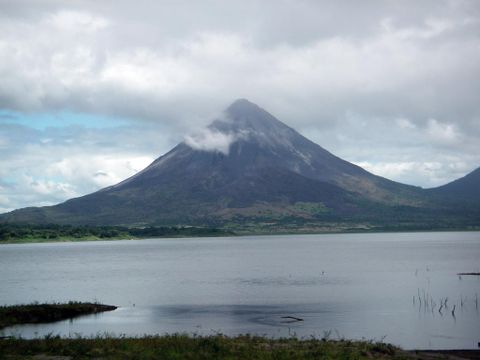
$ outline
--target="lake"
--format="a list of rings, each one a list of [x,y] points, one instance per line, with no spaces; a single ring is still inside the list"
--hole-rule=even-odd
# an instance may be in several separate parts
[[[64,301],[95,301],[120,306],[116,311],[51,324],[18,326],[5,329],[3,335],[15,334],[30,338],[51,333],[66,336],[80,334],[87,336],[99,334],[134,335],[186,332],[203,335],[220,333],[232,335],[249,333],[274,337],[296,336],[303,337],[362,339],[390,342],[408,349],[476,349],[480,340],[480,317],[479,312],[480,276],[457,276],[461,272],[480,272],[480,232],[423,232],[408,233],[297,235],[172,239],[7,245],[0,245],[0,304]],[[287,316],[304,319],[297,322]]]

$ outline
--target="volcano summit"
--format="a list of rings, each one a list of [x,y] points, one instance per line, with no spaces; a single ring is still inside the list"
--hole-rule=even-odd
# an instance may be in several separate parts
[[[380,177],[337,157],[292,129],[261,108],[247,100],[241,99],[236,101],[226,109],[222,117],[215,120],[203,131],[186,139],[137,174],[117,184],[82,197],[72,199],[54,206],[20,209],[0,216],[0,221],[9,222],[139,226],[180,225],[215,226],[256,230],[282,231],[292,229],[326,229],[390,228],[407,229],[467,228],[480,224],[480,198],[459,190],[459,181],[434,189],[425,189],[399,183]],[[477,192],[480,183],[477,170],[461,180]]]

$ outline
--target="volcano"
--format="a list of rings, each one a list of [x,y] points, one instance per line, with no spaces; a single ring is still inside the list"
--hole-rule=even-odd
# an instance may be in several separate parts
[[[19,209],[1,216],[0,220],[10,222],[137,226],[184,225],[222,226],[271,226],[282,228],[346,224],[350,226],[424,226],[428,228],[457,223],[462,227],[480,223],[479,201],[468,202],[470,207],[465,208],[457,195],[465,182],[472,188],[479,189],[478,169],[471,178],[435,189],[428,190],[395,182],[373,174],[332,154],[295,131],[258,106],[242,98],[232,104],[203,131],[186,139],[137,174],[117,184],[88,195],[72,199],[54,206]]]

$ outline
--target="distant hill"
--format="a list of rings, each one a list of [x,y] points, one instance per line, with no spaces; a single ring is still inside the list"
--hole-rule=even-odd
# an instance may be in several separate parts
[[[463,177],[445,185],[432,189],[427,190],[433,194],[434,194],[446,197],[451,201],[462,202],[469,202],[480,203],[480,168],[477,169]]]
[[[151,225],[208,225],[255,230],[327,229],[372,228],[428,228],[470,227],[480,224],[479,200],[480,170],[442,187],[427,190],[399,183],[380,177],[337,157],[292,129],[261,108],[245,99],[234,101],[219,119],[214,120],[204,132],[181,143],[137,174],[117,184],[88,195],[70,200],[55,206],[20,209],[0,216],[0,221],[10,222],[138,226]],[[459,208],[459,203],[468,205]]]

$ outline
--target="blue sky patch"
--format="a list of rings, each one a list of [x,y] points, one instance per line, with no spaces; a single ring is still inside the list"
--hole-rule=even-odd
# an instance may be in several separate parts
[[[26,126],[38,130],[44,130],[48,128],[57,128],[73,126],[80,126],[88,128],[111,128],[125,125],[131,122],[130,120],[123,118],[117,118],[93,114],[72,112],[70,111],[61,111],[37,113],[26,113],[7,110],[0,110],[0,124],[14,124]]]

